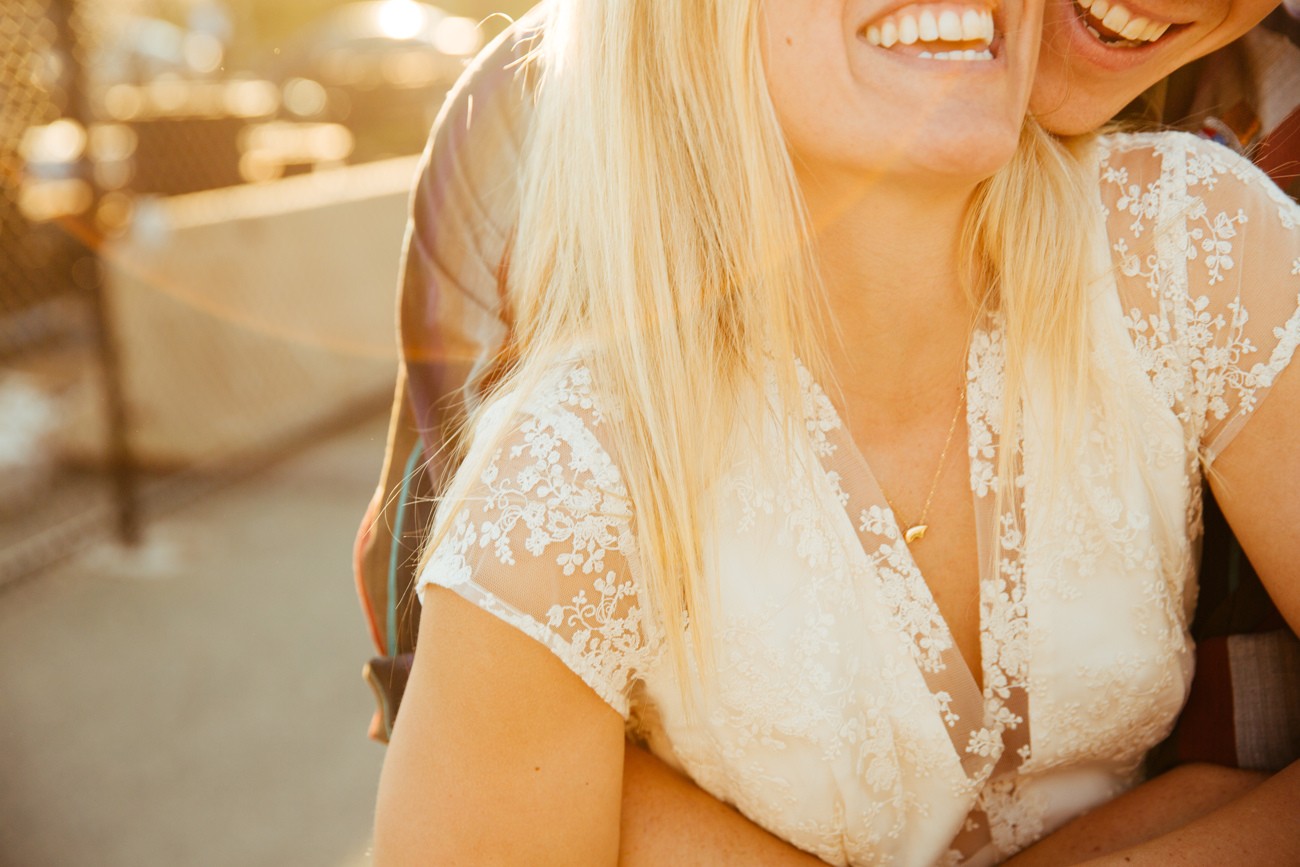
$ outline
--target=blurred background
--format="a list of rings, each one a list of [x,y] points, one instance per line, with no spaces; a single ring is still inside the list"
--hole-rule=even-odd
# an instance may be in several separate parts
[[[402,0],[6,0],[0,6],[0,796],[0,865],[365,865],[382,748],[364,739],[373,704],[359,671],[371,651],[351,584],[350,545],[379,473],[396,363],[394,303],[407,200],[418,157],[444,96],[470,57],[531,4],[530,0],[448,0],[440,6]]]

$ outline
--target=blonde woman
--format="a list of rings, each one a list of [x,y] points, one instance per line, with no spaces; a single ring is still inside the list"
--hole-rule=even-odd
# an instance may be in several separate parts
[[[517,323],[516,362],[466,432],[467,455],[440,511],[424,569],[422,639],[380,787],[376,863],[612,863],[619,857],[624,730],[774,837],[832,863],[995,863],[1133,784],[1143,754],[1172,723],[1190,676],[1186,623],[1201,462],[1212,467],[1230,519],[1285,615],[1300,622],[1300,598],[1283,571],[1297,544],[1284,532],[1300,515],[1288,485],[1300,466],[1291,434],[1300,385],[1282,373],[1300,336],[1296,207],[1235,156],[1178,135],[1060,143],[1023,120],[1039,36],[1038,3],[932,4],[571,0],[554,5],[532,74],[541,75],[508,297]]]

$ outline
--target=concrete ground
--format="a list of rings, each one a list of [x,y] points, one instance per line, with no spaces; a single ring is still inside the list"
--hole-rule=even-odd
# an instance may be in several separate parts
[[[374,704],[359,672],[371,651],[351,582],[349,546],[377,478],[383,449],[385,420],[375,419],[261,474],[151,523],[144,549],[127,555],[106,545],[0,594],[0,867],[276,865],[367,866],[371,819],[383,748],[364,737]]]

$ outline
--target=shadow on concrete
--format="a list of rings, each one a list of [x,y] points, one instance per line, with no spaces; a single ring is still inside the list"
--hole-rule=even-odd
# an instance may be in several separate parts
[[[349,547],[382,461],[385,419],[374,418],[271,469],[151,522],[144,548],[132,552],[95,547],[40,577],[0,592],[0,859],[2,867],[154,865],[365,865],[382,748],[364,739],[372,701],[358,674],[371,649],[353,596]]]

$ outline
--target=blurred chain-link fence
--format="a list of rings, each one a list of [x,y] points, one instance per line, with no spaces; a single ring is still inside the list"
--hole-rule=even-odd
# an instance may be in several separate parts
[[[396,363],[392,305],[410,184],[418,153],[444,93],[486,34],[473,20],[408,0],[340,4],[271,46],[249,38],[253,4],[236,0],[9,0],[0,7],[0,585],[24,577],[88,543],[112,536],[133,544],[147,528],[148,514],[227,480],[388,401]]]

